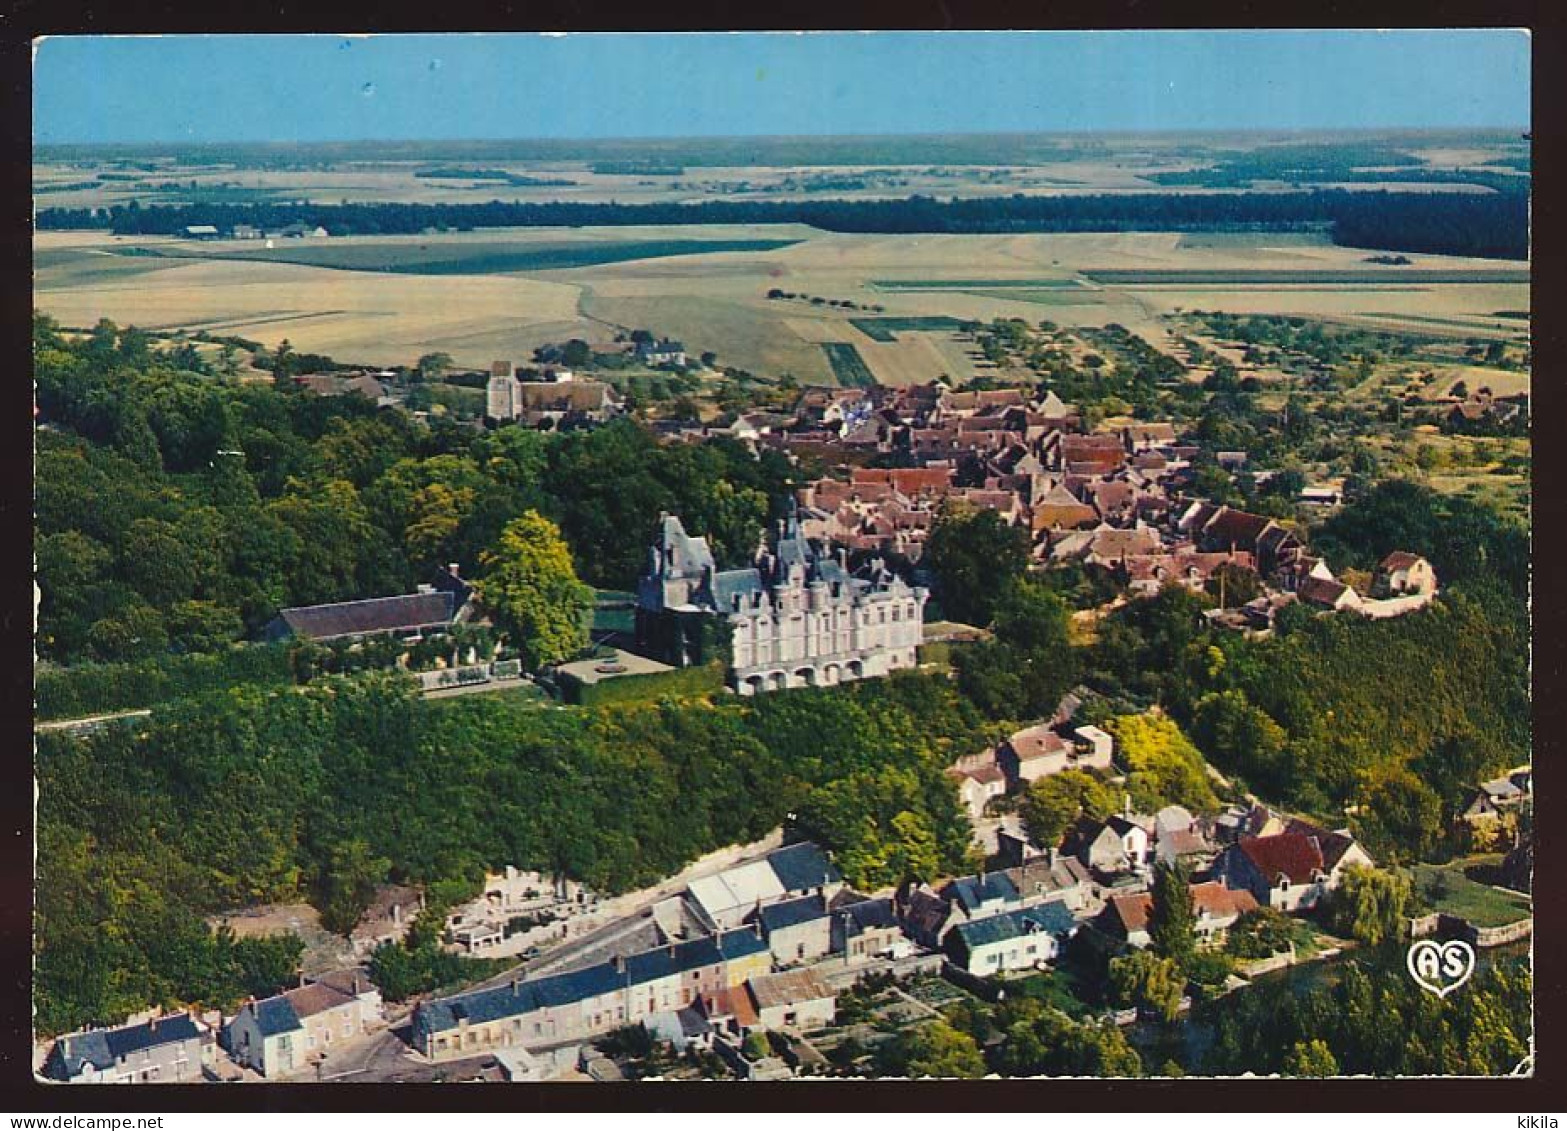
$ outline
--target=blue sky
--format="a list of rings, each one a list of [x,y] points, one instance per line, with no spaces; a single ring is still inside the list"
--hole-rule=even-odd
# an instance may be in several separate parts
[[[35,55],[34,138],[38,142],[422,140],[1111,130],[1408,127],[1528,127],[1531,43],[1523,31],[1480,31],[687,34],[480,35],[61,37],[41,41]]]

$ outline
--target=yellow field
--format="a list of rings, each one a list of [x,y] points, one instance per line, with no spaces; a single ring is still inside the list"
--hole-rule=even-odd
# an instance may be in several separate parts
[[[524,359],[540,343],[576,336],[604,342],[618,329],[645,328],[682,339],[691,352],[714,350],[721,361],[767,377],[789,372],[803,382],[833,381],[821,342],[852,342],[880,381],[891,384],[923,381],[943,373],[961,381],[975,372],[963,344],[938,331],[900,332],[894,342],[872,342],[849,319],[883,316],[1014,317],[1071,327],[1121,323],[1163,348],[1173,344],[1161,316],[1182,309],[1310,315],[1458,335],[1475,332],[1527,334],[1525,323],[1494,318],[1496,310],[1529,310],[1528,285],[1400,284],[1394,271],[1386,287],[1191,284],[1049,287],[1091,269],[1361,270],[1369,253],[1293,237],[1186,237],[1171,233],[883,236],[830,234],[797,225],[496,230],[436,236],[358,237],[330,240],[332,246],[372,244],[391,249],[439,240],[491,248],[669,239],[795,239],[801,242],[773,250],[715,252],[520,273],[425,276],[330,269],[277,263],[156,259],[107,255],[109,246],[170,249],[171,240],[113,238],[101,233],[39,233],[35,302],[66,325],[89,325],[100,317],[151,328],[202,328],[235,333],[271,344],[286,336],[297,349],[373,364],[410,364],[426,351],[445,350],[461,365],[481,366],[496,358]],[[765,298],[772,288],[886,308],[883,315]],[[1412,255],[1414,269],[1518,268],[1518,264]],[[182,244],[184,252],[219,253],[252,245]],[[899,283],[935,284],[937,289],[896,290]],[[1038,281],[1040,288],[979,285]]]

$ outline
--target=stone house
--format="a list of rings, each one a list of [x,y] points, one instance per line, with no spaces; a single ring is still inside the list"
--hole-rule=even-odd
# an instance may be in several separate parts
[[[1222,943],[1229,929],[1242,915],[1260,906],[1250,891],[1230,889],[1218,882],[1204,882],[1190,885],[1193,915],[1193,929],[1200,946],[1215,946]],[[1152,893],[1144,892],[1116,896],[1109,901],[1098,922],[1106,932],[1137,948],[1146,947],[1151,941],[1148,929],[1153,903]]]
[[[1016,910],[955,926],[947,935],[944,945],[952,964],[972,975],[983,977],[1007,972],[1036,969],[1053,961],[1059,955],[1062,944],[1078,929],[1079,923],[1061,901],[1050,901],[1034,907]]]
[[[828,954],[832,949],[832,922],[825,899],[820,895],[813,894],[760,907],[750,918],[757,925],[768,944],[775,964],[781,966],[812,962]]]
[[[615,958],[588,968],[536,979],[516,979],[496,987],[425,1001],[415,1008],[412,1024],[413,1045],[426,1056],[438,1059],[463,1056],[505,1047],[553,1044],[593,1037],[618,1027],[702,1001],[709,1019],[715,1016],[707,1003],[732,994],[751,978],[769,973],[772,953],[760,936],[750,929],[738,929]]]
[[[224,1028],[224,1045],[236,1061],[271,1079],[304,1071],[323,1058],[332,1047],[369,1032],[380,1020],[378,994],[374,1002],[325,982],[310,982],[270,998],[247,1001]]]
[[[1373,584],[1373,596],[1385,598],[1433,593],[1437,590],[1437,580],[1435,572],[1429,561],[1417,555],[1396,550],[1388,555],[1380,562]]]
[[[883,898],[862,900],[835,908],[831,918],[832,952],[842,955],[846,965],[855,965],[882,956],[893,956],[910,948],[898,919],[893,900]]]
[[[828,1027],[834,1022],[836,993],[813,970],[801,970],[750,978],[745,985],[754,1005],[759,1023],[765,1028],[775,1030],[790,1029],[801,1031]]]
[[[211,1071],[215,1060],[215,1039],[209,1027],[187,1013],[153,1017],[138,1024],[74,1033],[59,1037],[50,1049],[43,1067],[44,1078],[64,1083],[184,1083],[201,1081],[204,1071]]]
[[[1284,912],[1305,911],[1317,906],[1324,894],[1336,887],[1341,868],[1359,860],[1346,861],[1347,847],[1339,854],[1337,870],[1326,863],[1319,837],[1301,832],[1286,832],[1271,836],[1243,839],[1223,852],[1214,867],[1218,879],[1232,889],[1249,891],[1258,903]],[[1365,854],[1355,846],[1360,856]]]

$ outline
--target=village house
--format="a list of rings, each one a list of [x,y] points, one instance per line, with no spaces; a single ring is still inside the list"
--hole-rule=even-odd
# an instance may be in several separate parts
[[[1075,915],[1087,914],[1097,901],[1096,888],[1088,868],[1077,858],[1062,855],[1053,847],[1047,849],[1038,857],[1007,869],[1005,873],[1019,893],[1020,899],[1026,907],[1047,902],[1060,902]]]
[[[665,338],[640,342],[636,345],[635,356],[641,364],[654,368],[669,366],[676,367],[684,367],[687,363],[687,356],[685,348],[681,342]]]
[[[832,951],[832,921],[828,912],[826,899],[815,893],[806,896],[774,903],[758,908],[748,919],[758,927],[769,946],[774,964],[780,967],[816,961]]]
[[[224,1046],[237,1062],[271,1079],[303,1071],[323,1059],[334,1043],[340,1044],[370,1031],[379,1021],[378,997],[374,1004],[366,995],[347,992],[325,981],[308,982],[271,998],[247,1001],[223,1029]]]
[[[1505,775],[1482,783],[1471,795],[1460,813],[1460,818],[1470,824],[1477,825],[1497,820],[1508,814],[1522,809],[1532,796],[1532,772],[1530,767],[1524,766]]]
[[[833,908],[831,922],[831,948],[833,953],[842,955],[845,965],[853,966],[878,958],[899,956],[912,950],[905,938],[892,898],[858,900]]]
[[[752,1000],[760,1026],[772,1030],[807,1031],[831,1026],[835,1019],[836,994],[814,970],[801,970],[751,977],[745,985]]]
[[[41,1073],[48,1079],[66,1083],[105,1083],[128,1084],[197,1082],[212,1071],[215,1061],[215,1038],[209,1027],[188,1013],[176,1013],[114,1028],[91,1030],[60,1036],[49,1050]]]
[[[526,1047],[586,1039],[660,1013],[682,1009],[702,1000],[708,1018],[718,1020],[708,1001],[770,971],[770,954],[767,944],[752,929],[737,929],[615,958],[591,967],[538,979],[516,979],[496,987],[423,1002],[415,1009],[412,1024],[413,1045],[428,1058],[449,1058],[518,1045]]]
[[[691,882],[687,890],[687,900],[704,920],[720,931],[738,927],[760,907],[811,894],[829,901],[843,888],[842,875],[819,848],[808,841],[778,848],[763,858]]]
[[[941,895],[950,902],[959,920],[972,922],[1008,911],[1020,909],[1025,905],[1024,897],[1008,873],[999,871],[955,878],[942,889]]]
[[[379,377],[365,373],[356,374],[325,373],[296,375],[291,378],[294,385],[317,396],[329,397],[356,396],[380,406],[391,404],[385,385]]]
[[[1217,881],[1190,884],[1194,932],[1200,945],[1210,947],[1222,944],[1228,930],[1243,915],[1260,907],[1250,891],[1230,889]],[[1149,926],[1153,903],[1152,893],[1142,892],[1111,897],[1099,920],[1099,925],[1109,934],[1135,948],[1147,947],[1150,942]]]
[[[1373,595],[1380,598],[1391,598],[1419,594],[1435,593],[1437,586],[1437,579],[1434,570],[1429,561],[1417,555],[1401,551],[1396,551],[1387,555],[1379,565],[1373,585]]]
[[[963,920],[963,916],[948,899],[925,882],[900,889],[895,906],[906,934],[920,945],[929,949],[937,949],[947,932],[955,923]]]
[[[1286,912],[1310,910],[1319,903],[1324,895],[1337,887],[1345,869],[1351,866],[1372,867],[1372,858],[1345,832],[1328,832],[1306,822],[1291,821],[1283,833],[1241,839],[1223,852],[1214,865],[1215,876],[1234,890],[1248,890],[1259,903]]]
[[[1059,955],[1062,946],[1080,925],[1063,903],[1052,901],[1029,908],[1006,912],[975,921],[958,924],[947,934],[944,946],[953,964],[969,974],[982,977],[1017,971],[1038,969],[1050,963]]]
[[[1064,851],[1077,857],[1080,862],[1097,874],[1110,875],[1131,871],[1144,871],[1149,866],[1152,846],[1150,831],[1152,824],[1151,819],[1136,817],[1128,811],[1119,815],[1113,815],[1102,822],[1082,821],[1070,831]]]

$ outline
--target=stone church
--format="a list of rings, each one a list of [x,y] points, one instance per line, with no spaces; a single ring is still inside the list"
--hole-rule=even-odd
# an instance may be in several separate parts
[[[663,661],[681,666],[727,659],[730,686],[741,695],[794,687],[830,685],[916,667],[928,591],[908,585],[878,559],[851,575],[843,557],[823,555],[801,534],[797,515],[781,524],[771,547],[760,546],[752,567],[718,571],[705,538],[688,536],[677,515],[661,515],[658,540],[650,549],[647,572],[639,581],[636,606],[637,642]]]

